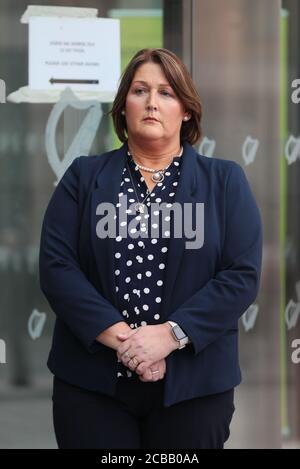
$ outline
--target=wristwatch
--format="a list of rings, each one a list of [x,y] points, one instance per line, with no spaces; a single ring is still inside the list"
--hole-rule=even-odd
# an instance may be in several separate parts
[[[190,343],[190,339],[189,338],[179,325],[175,322],[171,321],[167,321],[171,326],[171,331],[175,340],[179,342],[179,349],[185,348],[186,344]]]

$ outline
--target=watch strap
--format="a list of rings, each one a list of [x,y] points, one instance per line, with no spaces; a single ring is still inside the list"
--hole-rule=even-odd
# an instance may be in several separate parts
[[[181,327],[175,322],[173,321],[168,321],[170,320],[166,321],[170,324],[172,329],[176,326],[178,326],[185,335],[185,337],[179,340],[173,332],[173,329],[172,332],[173,336],[179,343],[179,349],[184,348],[187,344],[191,342],[189,338],[185,333]]]

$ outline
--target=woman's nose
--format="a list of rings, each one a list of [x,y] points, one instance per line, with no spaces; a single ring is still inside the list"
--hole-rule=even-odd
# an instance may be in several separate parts
[[[156,111],[157,109],[156,105],[148,104],[147,106],[147,110],[152,111]]]
[[[149,98],[147,104],[147,110],[150,111],[157,110],[156,98],[155,97],[154,93],[150,93],[149,96]]]

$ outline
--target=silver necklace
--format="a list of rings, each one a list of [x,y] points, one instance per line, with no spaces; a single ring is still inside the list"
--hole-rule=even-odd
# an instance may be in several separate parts
[[[138,201],[135,205],[135,209],[138,213],[143,214],[144,214],[146,210],[146,206],[144,203],[153,191],[155,189],[156,185],[153,188],[148,194],[141,203],[139,200],[135,185],[132,178],[130,169],[127,163],[127,166],[130,178],[135,192],[137,201]]]
[[[134,162],[138,168],[147,172],[153,173],[151,177],[151,180],[156,183],[162,182],[164,179],[164,174],[171,164],[171,162],[167,167],[160,169],[156,169],[148,168],[144,166],[138,164],[134,159],[130,152],[128,150],[128,155],[131,156]],[[177,155],[175,156],[182,156],[183,151],[183,147],[181,147],[180,153]]]

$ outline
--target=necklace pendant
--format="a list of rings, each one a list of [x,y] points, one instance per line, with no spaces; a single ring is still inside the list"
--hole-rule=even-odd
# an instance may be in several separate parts
[[[135,208],[137,212],[142,213],[142,214],[145,213],[145,205],[142,203],[137,203],[136,205],[135,203]]]
[[[158,171],[159,172],[155,172],[151,177],[151,179],[152,181],[157,183],[158,182],[162,182],[164,179],[164,174],[162,172]]]

